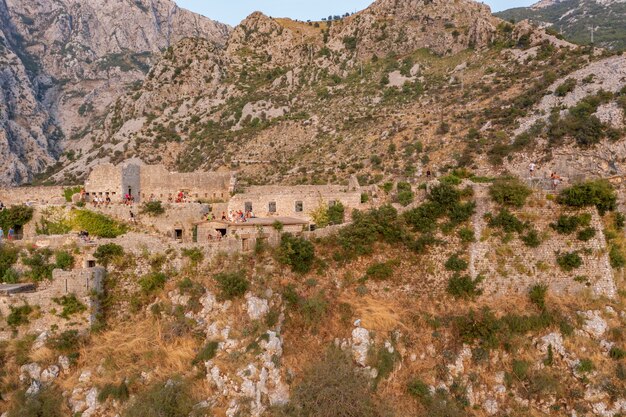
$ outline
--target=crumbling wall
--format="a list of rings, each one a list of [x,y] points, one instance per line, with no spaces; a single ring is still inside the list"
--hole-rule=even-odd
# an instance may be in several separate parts
[[[487,297],[526,294],[534,284],[546,284],[552,293],[558,295],[577,294],[588,291],[597,296],[615,297],[617,292],[609,259],[607,246],[600,217],[595,209],[589,211],[592,216],[591,226],[596,230],[596,235],[587,242],[578,241],[575,233],[568,235],[558,234],[549,227],[550,223],[556,222],[561,213],[569,214],[558,204],[545,198],[544,192],[539,191],[533,200],[522,209],[513,211],[519,219],[529,221],[543,238],[540,246],[536,248],[527,247],[515,233],[511,235],[512,239],[506,243],[489,228],[484,216],[489,212],[497,215],[498,207],[491,201],[488,191],[488,186],[476,184],[474,190],[477,206],[473,221],[476,240],[470,247],[470,274],[474,277],[481,275],[485,278],[481,285]],[[570,272],[563,271],[556,263],[557,254],[575,251],[583,258],[583,266]]]
[[[361,191],[354,191],[348,186],[323,185],[323,186],[302,185],[300,186],[256,186],[248,188],[244,193],[234,195],[229,202],[229,211],[245,211],[247,203],[251,203],[254,214],[260,217],[293,217],[302,219],[311,220],[311,213],[321,205],[328,205],[334,202],[342,202],[348,215],[352,210],[361,208]],[[270,212],[270,203],[275,204],[276,212]],[[302,211],[296,211],[296,203],[301,203]]]
[[[27,304],[38,310],[38,314],[31,314],[30,323],[19,331],[25,333],[40,333],[48,330],[55,324],[60,331],[71,329],[83,330],[87,328],[93,323],[98,306],[94,294],[102,292],[106,271],[101,267],[68,271],[54,269],[51,281],[41,283],[35,292],[18,294],[0,297],[0,315],[6,317],[10,312],[10,306],[16,307]],[[73,293],[79,301],[88,308],[84,313],[72,315],[68,320],[59,316],[63,307],[53,300]],[[0,320],[0,339],[6,338],[8,330],[7,325]]]
[[[167,201],[170,197],[175,199],[178,192],[185,191],[192,200],[223,201],[228,199],[233,188],[234,184],[234,174],[231,172],[208,172],[176,173],[167,171],[163,165],[141,166],[141,195],[143,199],[147,199],[152,195],[157,199],[163,201]]]
[[[35,187],[24,187],[0,188],[0,202],[7,206],[30,203],[39,204],[65,204],[64,191],[64,187],[60,186],[37,186]]]

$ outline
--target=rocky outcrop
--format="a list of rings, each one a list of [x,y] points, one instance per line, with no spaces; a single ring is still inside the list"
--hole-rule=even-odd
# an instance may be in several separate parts
[[[129,85],[142,81],[153,62],[153,56],[186,37],[203,38],[221,47],[224,43],[230,31],[229,27],[182,9],[170,0],[107,1],[49,0],[1,0],[0,5],[0,29],[4,32],[2,57],[8,63],[2,67],[2,89],[7,111],[2,114],[0,154],[8,164],[3,164],[0,183],[17,184],[30,181],[33,175],[54,164],[65,146],[60,139],[76,139],[82,136]],[[24,120],[28,120],[28,127],[24,127]]]

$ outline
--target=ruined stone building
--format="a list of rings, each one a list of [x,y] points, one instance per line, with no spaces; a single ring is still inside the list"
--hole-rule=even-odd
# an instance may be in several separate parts
[[[94,196],[109,196],[113,201],[121,199],[127,194],[131,195],[137,202],[146,201],[152,196],[157,200],[166,201],[176,198],[177,194],[182,192],[194,201],[227,201],[235,187],[235,176],[233,172],[204,172],[182,173],[171,172],[161,165],[145,165],[140,162],[131,161],[115,166],[109,163],[96,166],[91,172],[85,183],[86,196],[88,200]]]
[[[228,206],[229,211],[252,211],[257,217],[290,217],[311,220],[311,212],[322,206],[331,206],[340,202],[346,209],[346,213],[350,213],[354,209],[361,208],[361,189],[356,178],[352,178],[348,185],[318,185],[278,186],[255,186],[247,188],[244,192],[233,196],[230,200]]]

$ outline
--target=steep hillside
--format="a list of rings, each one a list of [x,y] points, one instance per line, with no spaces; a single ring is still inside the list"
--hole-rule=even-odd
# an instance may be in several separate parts
[[[594,27],[593,40],[595,45],[615,50],[622,50],[626,49],[626,10],[626,3],[622,0],[563,0],[557,1],[549,0],[540,2],[528,8],[515,8],[496,13],[496,15],[506,20],[520,21],[526,19],[548,27],[556,33],[560,34],[570,41],[580,44],[589,44],[591,40],[591,28]]]
[[[153,61],[151,56],[185,37],[201,37],[222,46],[231,28],[177,7],[174,2],[167,0],[149,0],[102,2],[98,1],[50,0],[25,1],[2,0],[0,4],[0,22],[9,48],[24,68],[27,79],[19,81],[20,88],[30,91],[42,113],[48,113],[56,128],[43,131],[44,140],[35,134],[25,133],[21,136],[11,133],[11,146],[16,149],[25,148],[27,141],[39,143],[33,153],[12,152],[10,158],[18,160],[21,167],[3,166],[3,184],[17,184],[28,181],[36,174],[55,163],[64,138],[69,140],[92,126],[111,102],[132,84],[143,79]],[[38,160],[39,153],[47,155],[48,160]]]
[[[601,51],[575,46],[524,23],[512,25],[492,17],[488,9],[473,2],[393,2],[380,0],[367,9],[339,22],[297,22],[253,14],[232,32],[224,51],[198,39],[186,39],[166,51],[142,84],[112,105],[104,123],[67,147],[74,159],[62,158],[57,172],[51,172],[53,182],[80,180],[95,163],[138,157],[150,163],[162,162],[174,169],[186,171],[224,167],[238,169],[243,183],[341,181],[356,173],[364,185],[398,177],[416,179],[428,169],[440,173],[457,166],[473,167],[486,175],[508,169],[519,170],[529,162],[519,159],[514,168],[502,164],[524,156],[535,141],[527,140],[518,127],[534,117],[531,112],[550,112],[558,103],[546,99],[562,93],[554,92],[573,71],[596,72],[595,89],[580,89],[570,107],[608,82],[612,95],[602,102],[613,109],[615,125],[609,129],[604,118],[592,142],[578,141],[578,149],[622,137],[621,89],[626,83],[618,74],[611,75],[605,60],[620,60]],[[566,131],[540,150],[539,159],[549,158],[545,152],[570,143],[576,132]],[[532,139],[548,138],[556,132],[537,125]]]

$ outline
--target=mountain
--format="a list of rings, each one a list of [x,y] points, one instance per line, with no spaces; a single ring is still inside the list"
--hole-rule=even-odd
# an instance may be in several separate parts
[[[1,0],[0,5],[0,28],[3,33],[4,45],[3,54],[9,54],[14,63],[12,72],[20,73],[19,80],[10,81],[5,68],[4,96],[17,98],[9,105],[37,107],[37,119],[45,119],[45,126],[31,132],[23,122],[28,112],[8,110],[4,125],[3,133],[9,143],[3,150],[3,157],[14,162],[1,168],[2,183],[17,184],[31,180],[33,176],[53,164],[60,154],[64,141],[77,136],[94,124],[106,108],[131,84],[142,80],[153,62],[153,55],[186,37],[201,37],[222,46],[230,31],[229,27],[177,7],[171,0],[120,0],[103,2],[95,0],[35,0],[26,2],[17,0]],[[26,94],[13,94],[17,84]],[[17,126],[21,126],[21,131],[16,133]],[[20,115],[15,120],[11,115]]]
[[[593,36],[595,45],[616,50],[626,49],[626,1],[622,0],[543,0],[528,8],[515,8],[496,13],[496,15],[506,20],[520,21],[526,19],[548,27],[557,33],[561,34],[570,41],[580,44],[589,44],[591,40],[591,27],[595,28]]]

